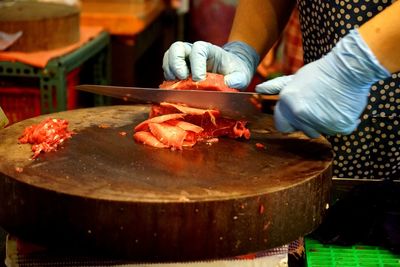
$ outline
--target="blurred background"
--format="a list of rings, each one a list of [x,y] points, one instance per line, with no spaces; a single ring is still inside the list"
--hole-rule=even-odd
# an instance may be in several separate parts
[[[12,123],[42,114],[78,108],[109,104],[119,104],[118,101],[75,91],[75,85],[85,83],[109,85],[151,87],[157,87],[163,81],[162,58],[164,53],[172,43],[178,40],[192,42],[200,40],[222,45],[227,42],[238,0],[36,0],[2,0],[0,4],[0,105]],[[292,73],[302,65],[301,39],[296,10],[281,39],[262,60],[253,81],[247,90],[252,90],[257,82],[286,73]]]

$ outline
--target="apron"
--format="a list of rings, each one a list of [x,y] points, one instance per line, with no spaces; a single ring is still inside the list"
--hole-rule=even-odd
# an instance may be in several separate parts
[[[333,176],[339,178],[391,180],[399,180],[400,174],[400,72],[392,74],[390,78],[379,81],[372,86],[368,104],[361,118],[361,122],[356,131],[349,135],[328,136],[327,139],[331,142],[334,154],[333,171]],[[339,40],[353,28],[357,28],[384,9],[396,1],[385,0],[297,0],[303,39],[304,59],[305,64],[317,60],[330,51]]]

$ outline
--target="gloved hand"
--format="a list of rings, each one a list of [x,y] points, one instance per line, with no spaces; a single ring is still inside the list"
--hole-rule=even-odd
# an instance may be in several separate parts
[[[167,80],[182,79],[187,79],[191,71],[193,81],[205,80],[206,76],[206,71],[225,75],[224,80],[226,85],[232,88],[243,89],[247,87],[259,62],[259,56],[255,50],[247,44],[238,41],[227,43],[222,48],[207,42],[199,41],[192,44],[185,42],[174,42],[169,49],[164,53],[163,64],[164,75]],[[187,61],[188,59],[190,64],[190,70]]]
[[[340,134],[349,134],[354,131],[360,122],[359,118],[366,106],[371,85],[381,79],[388,78],[390,74],[378,61],[356,29],[355,29],[340,40],[331,52],[318,60],[308,64],[299,69],[294,75],[280,77],[256,86],[255,90],[260,93],[273,94],[280,94],[280,99],[275,107],[274,116],[276,128],[282,132],[292,132],[298,130],[313,138],[318,136],[322,133],[329,135]]]

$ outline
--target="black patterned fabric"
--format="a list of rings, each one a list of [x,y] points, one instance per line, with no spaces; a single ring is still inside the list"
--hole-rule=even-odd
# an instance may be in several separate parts
[[[368,105],[361,118],[361,122],[356,131],[349,135],[345,136],[340,135],[327,137],[332,144],[335,156],[334,161],[334,177],[343,178],[393,180],[399,180],[400,172],[400,73],[393,73],[392,77],[378,82],[372,86]],[[297,0],[303,37],[304,61],[308,63],[318,59],[330,51],[337,42],[353,28],[357,28],[394,2],[389,0],[347,0],[343,1],[337,0]]]

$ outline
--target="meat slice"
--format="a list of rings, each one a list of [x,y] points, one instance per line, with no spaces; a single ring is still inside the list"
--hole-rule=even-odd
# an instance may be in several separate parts
[[[172,148],[173,149],[182,149],[183,143],[186,137],[187,133],[186,131],[179,127],[170,125],[171,124],[165,123],[149,123],[149,127],[150,131],[154,136],[158,140],[167,146]]]
[[[190,76],[188,79],[182,80],[176,80],[164,81],[159,87],[163,89],[188,90],[196,90],[219,91],[236,92],[239,90],[232,88],[228,87],[224,82],[224,76],[220,74],[212,73],[207,73],[205,80],[196,82],[195,80],[194,82]]]
[[[187,114],[177,113],[173,113],[171,114],[167,114],[155,117],[151,117],[151,118],[142,122],[136,126],[134,130],[136,131],[140,131],[148,129],[147,128],[149,123],[161,123],[170,120],[181,119]]]
[[[168,146],[159,141],[151,132],[145,131],[139,131],[134,133],[133,137],[135,141],[154,147],[159,148],[168,148]]]
[[[216,118],[220,116],[220,111],[213,109],[202,109],[189,107],[185,105],[181,105],[163,102],[158,105],[152,105],[152,109],[151,109],[149,117],[156,117],[168,114],[180,112],[185,114],[187,118],[186,121],[187,121],[200,126],[200,128],[205,121],[215,124]]]
[[[204,115],[205,113],[209,113],[214,116],[219,116],[220,114],[220,112],[218,110],[214,109],[204,109],[189,107],[185,105],[182,105],[165,102],[163,102],[159,105],[164,108],[165,108],[164,112],[169,112],[166,110],[170,109],[171,111],[175,109],[176,110],[182,113],[192,115]]]
[[[179,127],[180,128],[186,131],[189,131],[197,134],[201,133],[204,129],[201,127],[191,123],[185,121],[175,120],[171,120],[167,122],[169,123],[168,124]]]

